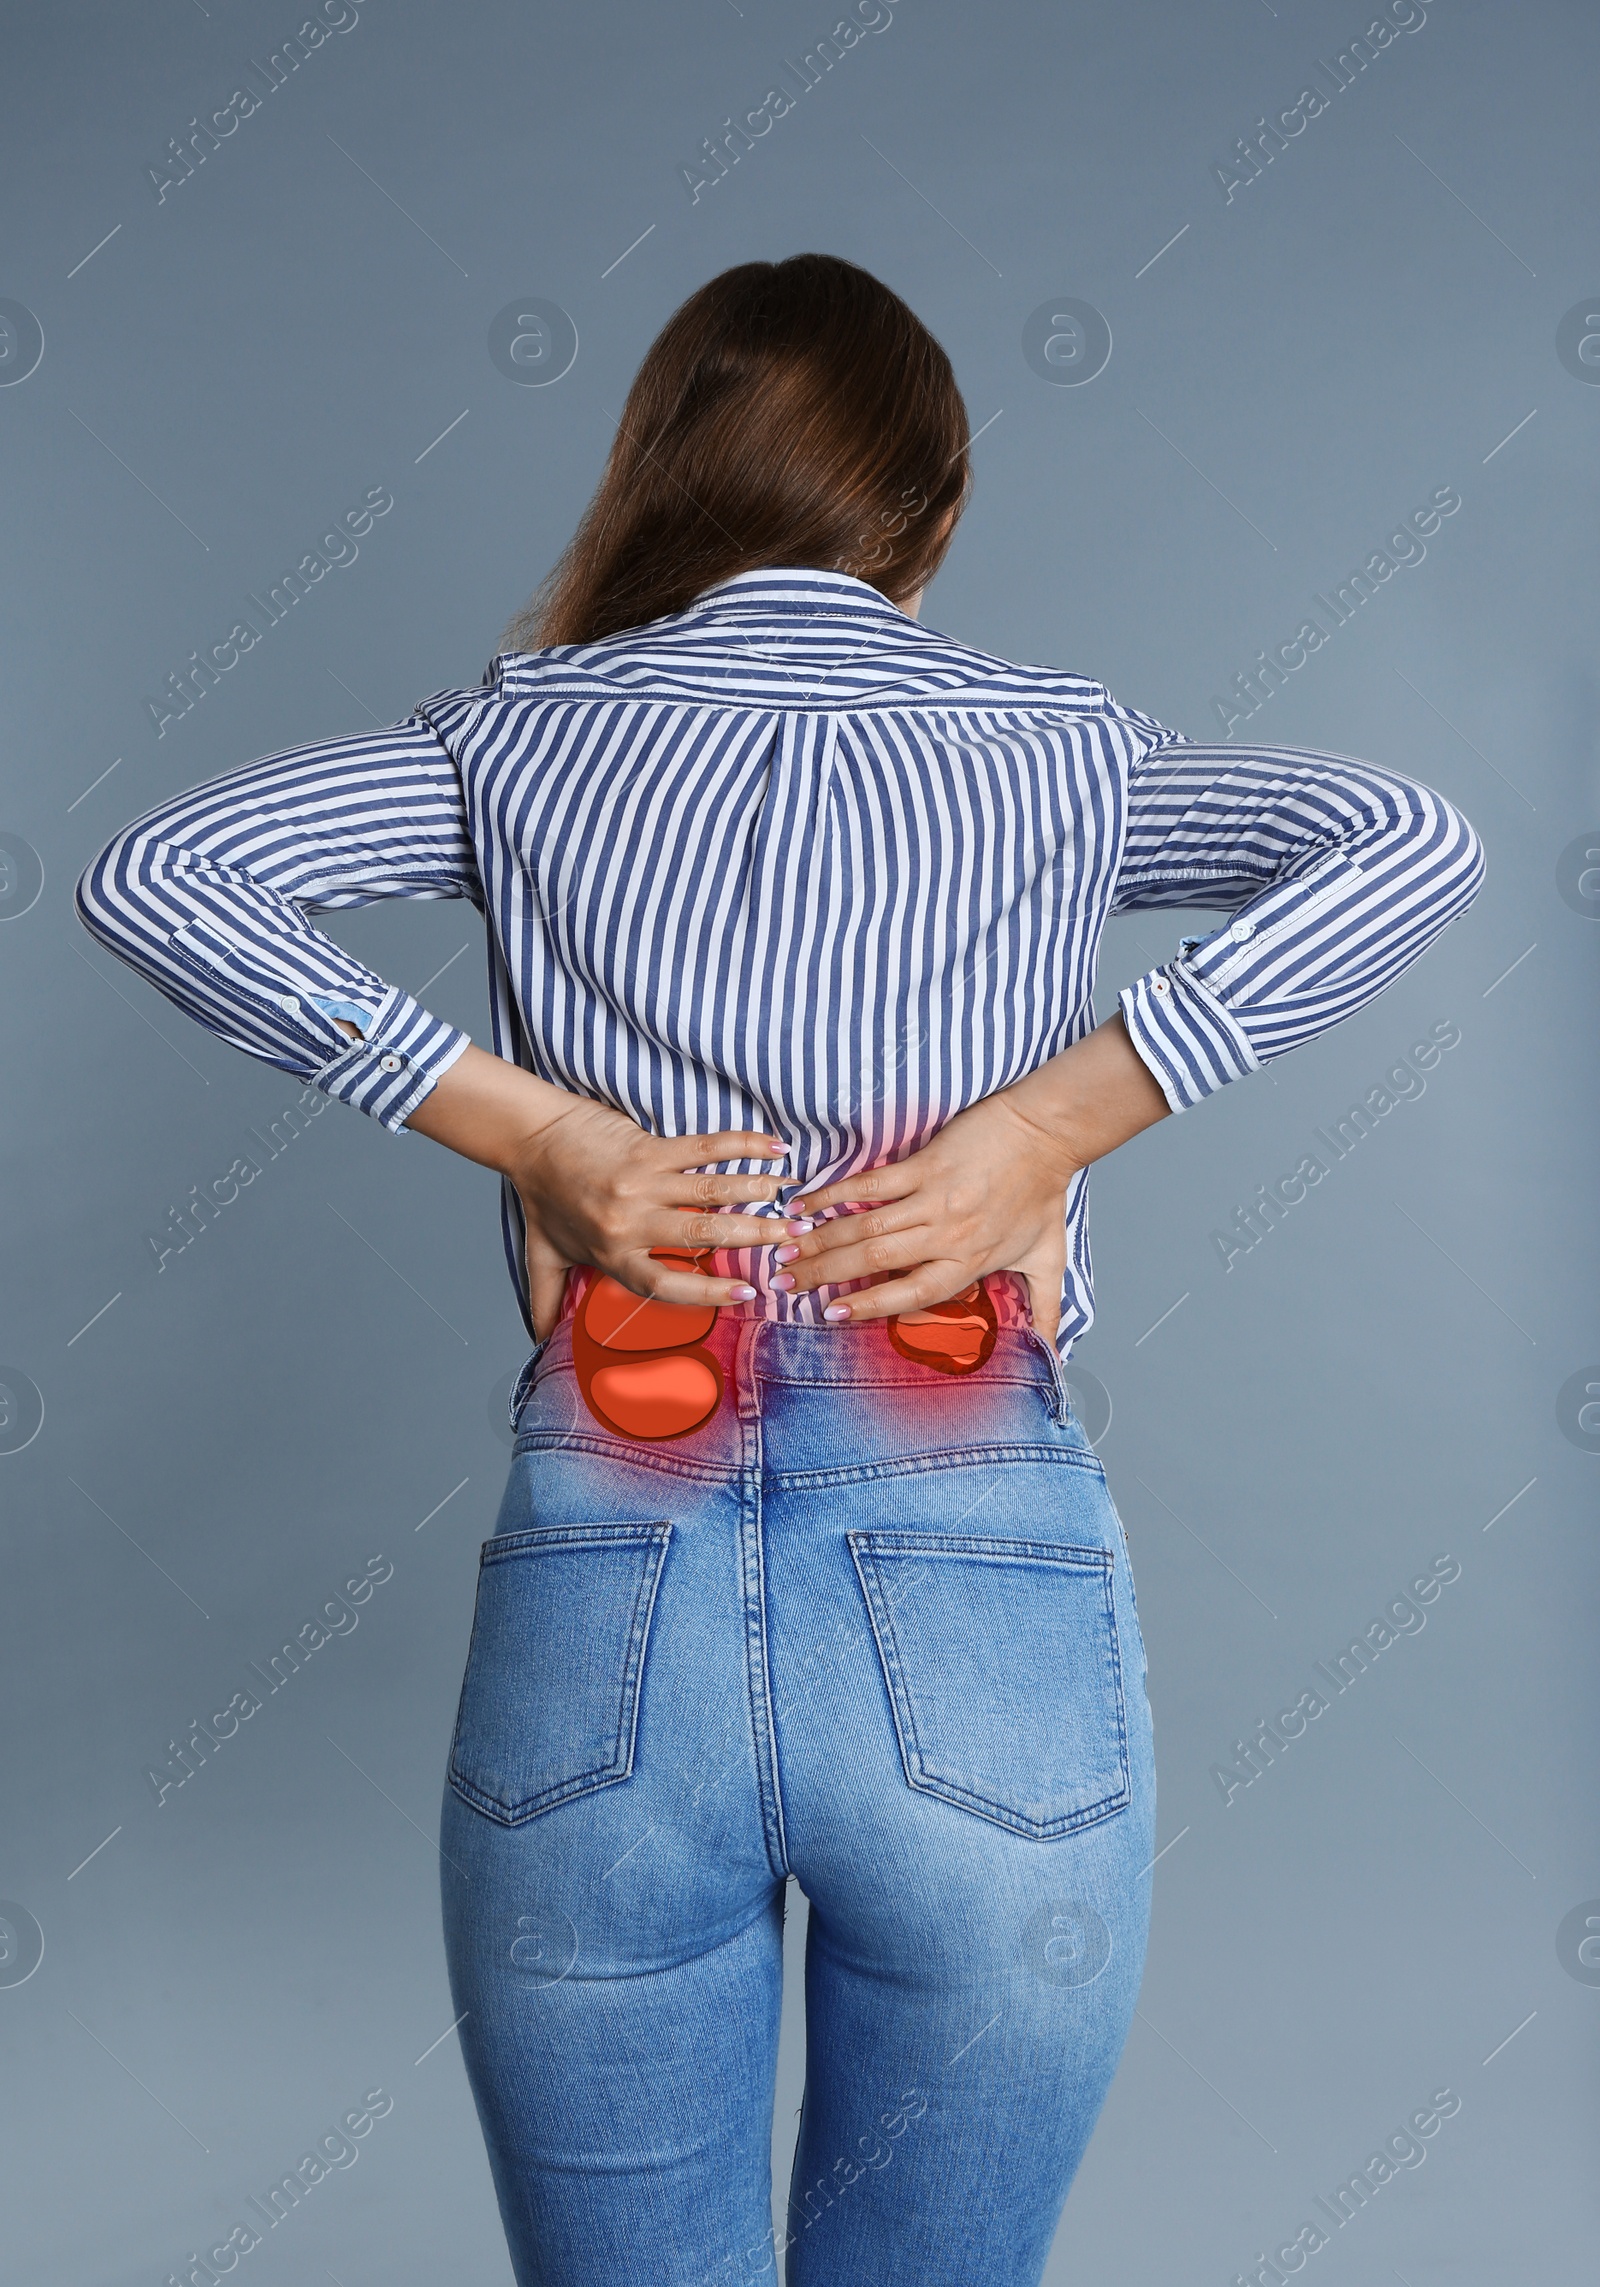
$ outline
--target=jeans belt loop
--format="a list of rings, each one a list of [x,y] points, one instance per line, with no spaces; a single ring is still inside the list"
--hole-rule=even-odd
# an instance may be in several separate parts
[[[1060,1353],[1055,1344],[1047,1339],[1037,1327],[1030,1326],[1027,1330],[1031,1340],[1048,1361],[1051,1379],[1050,1411],[1057,1426],[1065,1427],[1070,1417],[1070,1394]]]
[[[548,1344],[548,1339],[537,1344],[513,1383],[508,1403],[509,1425],[514,1435],[519,1414],[530,1390],[537,1366]]]
[[[760,1417],[760,1393],[758,1383],[757,1349],[766,1320],[753,1316],[737,1322],[731,1373],[732,1390],[737,1416],[741,1423],[755,1423]]]

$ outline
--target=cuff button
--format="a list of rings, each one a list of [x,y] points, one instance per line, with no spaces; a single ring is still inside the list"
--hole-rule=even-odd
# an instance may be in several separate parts
[[[1254,934],[1254,924],[1247,920],[1237,920],[1230,927],[1229,934],[1235,943],[1245,943]]]
[[[395,1053],[388,1053],[379,1058],[379,1067],[386,1072],[394,1072],[400,1070],[404,1063],[405,1059]]]

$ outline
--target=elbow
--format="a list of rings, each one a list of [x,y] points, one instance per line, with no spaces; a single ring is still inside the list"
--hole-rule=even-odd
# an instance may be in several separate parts
[[[96,941],[112,950],[118,950],[116,883],[126,878],[132,837],[131,829],[118,834],[82,870],[73,889],[73,907],[79,921]]]
[[[1412,782],[1399,824],[1397,856],[1401,875],[1411,875],[1431,911],[1435,928],[1441,928],[1464,913],[1475,899],[1486,875],[1484,844],[1470,821],[1455,804],[1429,787]]]
[[[103,879],[115,847],[115,843],[100,852],[80,873],[73,892],[73,908],[79,921],[90,935],[98,939],[102,936]]]
[[[1466,816],[1452,804],[1435,797],[1442,816],[1451,855],[1450,877],[1451,891],[1449,918],[1455,918],[1472,904],[1485,880],[1486,854],[1480,837]]]

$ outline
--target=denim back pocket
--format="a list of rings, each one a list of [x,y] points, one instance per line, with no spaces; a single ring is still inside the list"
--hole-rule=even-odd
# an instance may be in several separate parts
[[[487,1541],[482,1552],[474,1624],[449,1765],[450,1783],[466,1802],[504,1825],[519,1825],[562,1803],[632,1775],[644,1658],[660,1575],[672,1529],[667,1522],[562,1525],[514,1532]]]
[[[1113,1556],[1106,1550],[934,1532],[855,1530],[846,1534],[871,1617],[908,1784],[1024,1835],[1043,1840],[1065,1836],[1128,1806],[1130,1785],[1121,1666],[1113,1600]]]

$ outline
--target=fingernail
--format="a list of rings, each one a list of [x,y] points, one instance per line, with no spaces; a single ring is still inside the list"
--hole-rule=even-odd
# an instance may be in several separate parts
[[[784,1245],[776,1248],[774,1259],[780,1264],[788,1263],[798,1258],[801,1250],[797,1245]]]
[[[731,1289],[731,1299],[741,1302],[757,1300],[757,1291],[754,1287],[747,1284],[736,1284]]]
[[[851,1311],[848,1305],[841,1303],[836,1303],[826,1306],[823,1315],[827,1321],[841,1321],[848,1320],[851,1316]]]
[[[815,1228],[814,1220],[802,1217],[797,1219],[791,1219],[789,1226],[791,1232],[797,1235],[803,1235],[811,1233]]]
[[[785,1273],[779,1273],[772,1276],[769,1281],[770,1287],[776,1291],[785,1292],[793,1291],[796,1283],[794,1278]]]

